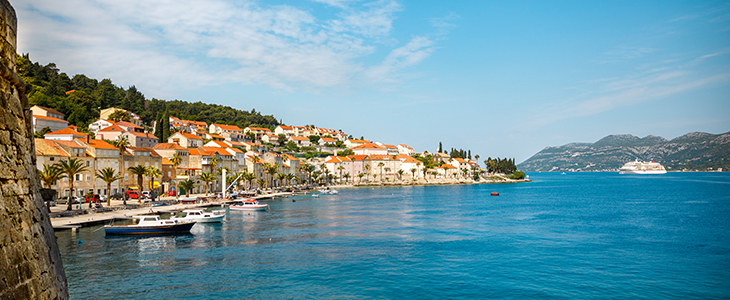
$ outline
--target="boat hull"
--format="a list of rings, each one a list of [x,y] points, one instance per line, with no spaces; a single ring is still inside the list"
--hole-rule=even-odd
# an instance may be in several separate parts
[[[165,234],[189,233],[192,227],[196,224],[193,222],[189,223],[183,223],[167,225],[153,226],[124,225],[108,225],[104,226],[105,232],[108,235],[142,235]]]
[[[665,174],[668,172],[665,170],[622,170],[618,173],[623,174]]]
[[[268,208],[268,204],[263,204],[265,205],[247,205],[243,206],[233,205],[229,206],[230,211],[231,210],[242,211],[263,211],[267,209]]]
[[[221,223],[225,215],[218,215],[218,216],[202,218],[195,219],[191,219],[199,223]]]

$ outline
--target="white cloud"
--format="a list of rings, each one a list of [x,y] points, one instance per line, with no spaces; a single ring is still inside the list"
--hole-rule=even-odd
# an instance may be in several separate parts
[[[371,2],[328,0],[316,1],[342,9],[335,19],[320,19],[309,11],[288,5],[267,6],[255,1],[237,3],[220,0],[207,1],[139,0],[122,1],[108,0],[39,0],[32,3],[22,3],[15,6],[19,16],[19,52],[29,52],[32,60],[56,63],[61,69],[70,73],[83,73],[94,78],[111,78],[121,86],[134,84],[158,96],[168,95],[176,90],[229,81],[257,85],[261,84],[288,91],[299,89],[346,86],[351,78],[366,69],[360,61],[383,45],[379,41],[389,40],[395,14],[403,8],[396,1],[377,1]],[[433,51],[433,41],[416,37],[408,45],[394,50],[381,65],[382,72],[390,72],[419,63]]]

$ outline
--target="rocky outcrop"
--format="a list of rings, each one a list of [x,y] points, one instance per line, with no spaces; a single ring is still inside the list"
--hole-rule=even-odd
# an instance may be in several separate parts
[[[524,162],[518,165],[519,170],[530,171],[601,171],[616,170],[626,162],[636,159],[658,161],[669,170],[716,170],[720,168],[727,170],[730,166],[730,132],[723,134],[714,134],[694,132],[669,140],[652,135],[642,138],[631,135],[610,135],[594,143],[574,143],[556,147],[547,147]]]
[[[68,294],[66,280],[59,252],[46,208],[39,193],[40,185],[35,164],[36,159],[31,126],[31,117],[26,94],[29,90],[17,74],[15,65],[17,24],[15,12],[7,0],[0,0],[0,167],[0,299],[68,299]]]

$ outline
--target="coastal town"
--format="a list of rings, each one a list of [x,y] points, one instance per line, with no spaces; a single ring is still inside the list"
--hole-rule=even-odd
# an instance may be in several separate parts
[[[340,130],[307,126],[293,126],[279,125],[272,129],[259,127],[240,128],[234,125],[202,122],[169,117],[170,134],[166,141],[160,141],[153,133],[157,128],[146,126],[138,115],[120,108],[111,107],[100,111],[99,118],[88,126],[87,130],[68,124],[64,115],[56,110],[35,105],[31,107],[33,129],[37,136],[35,140],[37,164],[42,181],[46,188],[56,190],[58,197],[68,199],[90,197],[120,199],[152,190],[156,195],[177,196],[184,194],[214,194],[221,191],[225,183],[229,190],[265,190],[305,184],[366,185],[443,184],[505,181],[510,179],[493,170],[481,168],[478,162],[479,155],[464,158],[452,157],[445,153],[416,152],[413,148],[405,144],[394,145],[354,138]],[[58,165],[63,161],[76,161],[82,168],[70,175],[60,176]],[[73,182],[70,191],[69,176]]]

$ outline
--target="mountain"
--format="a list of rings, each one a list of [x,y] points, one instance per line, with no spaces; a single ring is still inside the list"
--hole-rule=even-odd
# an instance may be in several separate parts
[[[547,147],[518,165],[518,169],[525,171],[597,171],[606,170],[616,171],[625,163],[636,159],[648,161],[653,160],[659,162],[669,170],[708,170],[708,168],[730,170],[730,132],[722,134],[712,134],[700,132],[694,132],[669,140],[661,137],[650,135],[643,138],[628,134],[616,135],[609,135],[593,143],[572,143],[557,147]]]

